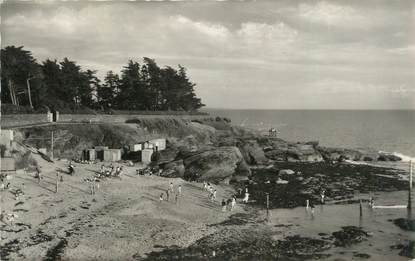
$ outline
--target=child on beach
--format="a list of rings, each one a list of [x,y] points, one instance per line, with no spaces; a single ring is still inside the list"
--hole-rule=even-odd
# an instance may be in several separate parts
[[[215,201],[216,199],[216,193],[217,193],[216,189],[215,189],[212,194],[212,201]]]
[[[236,204],[236,199],[234,195],[232,198],[231,205],[230,211],[231,209],[231,212],[234,208]]]
[[[181,184],[180,186],[179,184],[178,189],[176,196],[178,193],[178,196],[181,196],[182,190]]]
[[[249,193],[245,193],[245,196],[243,200],[244,203],[247,203],[249,199]]]
[[[159,197],[159,201],[162,202],[163,200],[163,193],[161,193]]]
[[[170,184],[170,191],[173,192],[174,190],[174,186],[172,182]]]

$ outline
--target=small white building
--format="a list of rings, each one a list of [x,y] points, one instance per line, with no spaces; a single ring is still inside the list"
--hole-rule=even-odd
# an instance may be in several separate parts
[[[11,157],[6,157],[8,158],[1,158],[0,161],[1,173],[13,171],[16,171],[15,160],[15,159]]]
[[[6,146],[6,148],[10,148],[12,144],[12,142],[14,138],[14,132],[13,130],[1,129],[0,132],[0,144]]]
[[[154,148],[154,144],[152,143],[149,142],[151,141],[147,141],[143,143],[143,145],[142,149],[153,149]]]
[[[96,150],[94,149],[88,149],[87,152],[87,156],[89,161],[95,161],[97,157],[96,156]]]
[[[121,150],[119,149],[104,149],[103,152],[103,160],[106,161],[113,162],[122,160],[121,159]]]
[[[151,161],[152,156],[154,152],[154,150],[149,148],[148,148],[141,150],[141,162],[146,163],[150,163]]]
[[[155,148],[159,151],[167,149],[166,148],[166,139],[165,139],[159,138],[161,139],[154,139],[149,141],[149,143],[154,145],[154,149]]]
[[[143,144],[132,144],[134,145],[130,145],[130,151],[137,152],[137,151],[141,151],[143,148]]]

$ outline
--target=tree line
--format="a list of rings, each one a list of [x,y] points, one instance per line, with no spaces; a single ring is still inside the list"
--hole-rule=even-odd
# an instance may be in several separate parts
[[[131,60],[124,66],[119,74],[109,71],[103,80],[99,79],[96,75],[96,71],[82,69],[77,63],[66,58],[59,62],[51,59],[38,63],[30,51],[24,49],[24,47],[7,46],[1,50],[1,83],[2,87],[1,96],[2,104],[12,104],[16,106],[28,106],[33,109],[47,108],[51,110],[69,109],[73,110],[84,107],[101,110],[115,109],[120,110],[175,110],[194,111],[204,106],[195,93],[195,84],[189,78],[184,67],[179,64],[177,69],[169,66],[162,68],[152,59],[144,57],[141,64],[136,61]]]

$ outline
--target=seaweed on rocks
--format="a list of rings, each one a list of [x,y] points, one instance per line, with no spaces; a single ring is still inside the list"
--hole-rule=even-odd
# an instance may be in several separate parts
[[[256,222],[255,221],[252,215],[244,213],[237,213],[230,216],[229,217],[229,218],[222,222],[215,224],[209,225],[212,226],[218,226],[237,225],[243,225]]]
[[[354,226],[345,226],[339,231],[333,232],[332,234],[335,239],[334,244],[335,246],[339,246],[343,247],[362,242],[363,241],[368,239],[365,238],[369,237],[369,234],[362,229],[358,227]]]
[[[15,239],[11,241],[4,244],[1,249],[0,254],[1,260],[10,260],[9,255],[12,253],[16,253],[21,249],[27,247],[33,246],[46,242],[53,240],[53,237],[44,233],[42,230],[38,230],[36,234],[31,235],[29,238],[23,239]]]
[[[405,245],[403,245],[403,247],[399,254],[399,255],[411,258],[415,258],[415,241],[410,241]]]
[[[305,260],[330,256],[330,255],[321,253],[331,247],[331,242],[319,239],[297,236],[286,237],[285,239],[276,241],[265,231],[225,228],[212,234],[200,239],[188,247],[184,248],[174,247],[168,247],[159,252],[157,251],[149,253],[144,260]],[[134,256],[138,259],[142,257]]]
[[[415,219],[398,218],[398,219],[393,220],[393,223],[399,227],[404,230],[411,231],[415,231]]]
[[[252,169],[252,176],[248,188],[252,199],[255,204],[265,206],[265,202],[266,193],[269,193],[270,208],[292,208],[305,205],[305,201],[308,200],[314,204],[320,204],[320,192],[325,189],[326,202],[331,202],[354,203],[353,198],[356,190],[365,193],[372,191],[395,191],[407,189],[407,182],[398,179],[398,171],[394,169],[370,166],[368,165],[356,165],[347,163],[331,164],[324,162],[311,163],[295,162],[276,162],[272,168],[260,168]],[[279,170],[292,170],[293,174],[285,174]],[[277,182],[282,180],[288,181],[285,183]]]
[[[59,241],[59,242],[56,246],[48,250],[46,254],[46,258],[43,260],[48,261],[61,260],[62,255],[68,243],[66,239],[64,238]]]

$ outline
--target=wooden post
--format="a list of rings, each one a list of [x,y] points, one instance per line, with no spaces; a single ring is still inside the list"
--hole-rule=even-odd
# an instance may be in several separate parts
[[[57,172],[56,177],[56,193],[58,193],[59,178],[59,172]]]
[[[266,193],[266,200],[267,214],[267,220],[269,220],[269,193]]]
[[[407,208],[410,209],[412,208],[412,201],[411,203],[412,199],[411,200],[412,192],[412,181],[413,183],[412,178],[412,161],[409,161],[410,166],[409,175],[409,181],[408,198],[408,203]]]
[[[54,157],[54,133],[52,130],[51,135],[51,158],[53,161]]]

